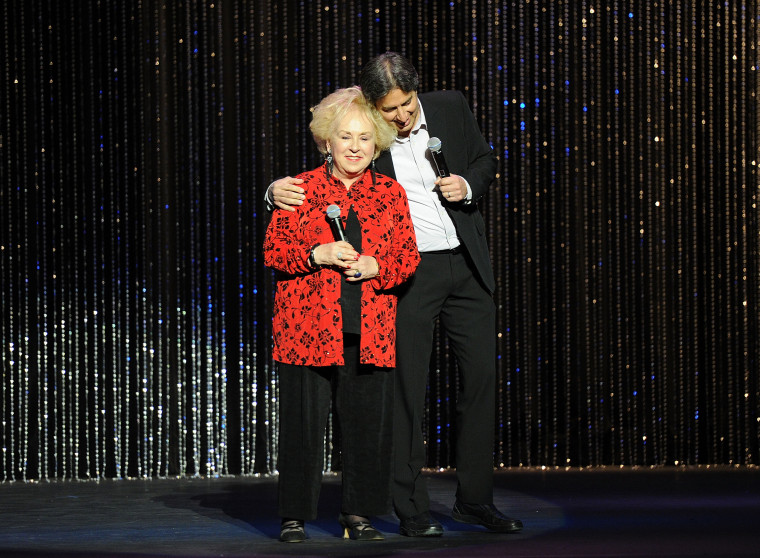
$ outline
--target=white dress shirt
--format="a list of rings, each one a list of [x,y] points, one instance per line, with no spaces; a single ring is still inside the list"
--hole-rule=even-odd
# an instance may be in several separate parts
[[[427,145],[429,137],[424,111],[420,103],[418,122],[407,137],[397,137],[390,149],[397,180],[405,189],[408,199],[419,251],[424,252],[454,249],[460,244],[454,224],[441,202],[435,183],[437,176]],[[472,196],[469,184],[467,184],[467,200]]]

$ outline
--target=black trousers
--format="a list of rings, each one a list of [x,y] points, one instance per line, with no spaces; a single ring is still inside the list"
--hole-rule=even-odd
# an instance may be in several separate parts
[[[342,512],[364,516],[383,515],[390,511],[390,476],[392,440],[393,370],[359,364],[358,335],[347,335],[344,350],[345,366],[313,367],[277,363],[280,391],[278,481],[279,513],[281,517],[308,520],[316,519],[324,462],[325,433],[327,420],[333,398],[341,440],[342,476]]]
[[[424,254],[414,277],[406,284],[399,300],[397,319],[397,359],[394,412],[394,463],[392,489],[393,505],[398,516],[403,519],[429,510],[430,505],[427,487],[421,472],[426,463],[426,448],[423,436],[423,424],[428,373],[436,317],[445,330],[458,363],[460,378],[456,407],[456,438],[457,498],[467,504],[493,504],[493,449],[494,445],[496,348],[495,329],[495,306],[489,292],[481,285],[465,251],[457,254]]]

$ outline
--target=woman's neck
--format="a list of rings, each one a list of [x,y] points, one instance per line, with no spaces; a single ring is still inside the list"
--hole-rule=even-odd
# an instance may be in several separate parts
[[[341,176],[337,174],[333,171],[333,177],[339,180],[343,183],[347,190],[350,190],[351,186],[357,182],[364,174],[366,172],[366,168],[364,171],[355,176],[347,177],[349,176]]]

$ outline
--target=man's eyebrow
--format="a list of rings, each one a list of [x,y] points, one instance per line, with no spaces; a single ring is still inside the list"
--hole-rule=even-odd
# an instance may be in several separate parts
[[[402,106],[409,103],[412,99],[412,95],[410,94],[407,98],[398,105],[391,106],[383,105],[381,106],[381,110],[388,110],[396,108],[398,106]]]

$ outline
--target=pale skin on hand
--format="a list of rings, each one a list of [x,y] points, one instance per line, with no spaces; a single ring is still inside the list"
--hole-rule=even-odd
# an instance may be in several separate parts
[[[321,266],[331,266],[343,268],[343,272],[348,281],[354,282],[372,278],[378,275],[379,267],[377,260],[372,256],[362,255],[355,251],[349,242],[341,241],[318,245],[314,250],[314,261]],[[354,277],[357,271],[361,273],[360,277]]]
[[[303,179],[299,179],[287,176],[272,183],[271,189],[274,205],[281,209],[289,211],[295,211],[295,206],[301,206],[305,198],[304,189],[298,185],[303,183]]]
[[[451,174],[450,176],[442,178],[438,177],[435,182],[442,196],[449,202],[458,202],[464,200],[467,194],[467,187],[463,178],[459,175]]]

